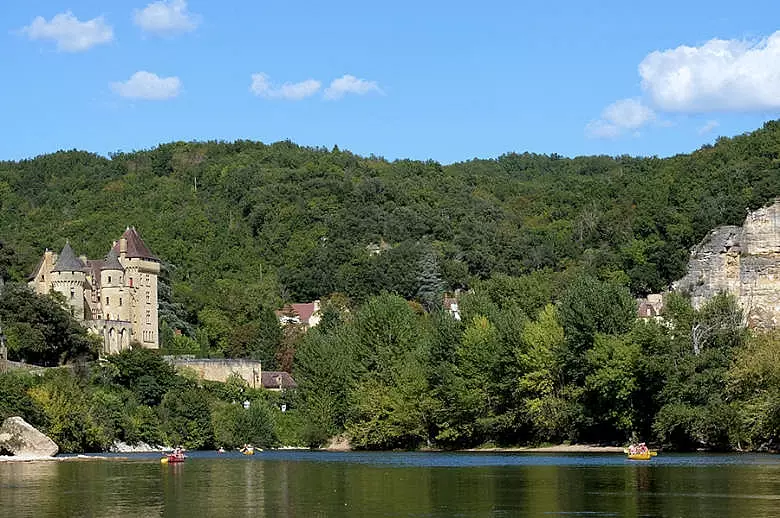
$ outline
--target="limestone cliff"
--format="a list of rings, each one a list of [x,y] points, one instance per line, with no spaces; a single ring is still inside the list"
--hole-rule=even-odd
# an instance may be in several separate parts
[[[696,247],[692,250],[687,273],[683,278],[674,284],[673,289],[690,293],[693,306],[698,307],[718,293],[724,291],[737,297],[745,313],[748,326],[766,328],[780,326],[780,198],[772,205],[749,213],[742,227],[724,226],[715,229]]]

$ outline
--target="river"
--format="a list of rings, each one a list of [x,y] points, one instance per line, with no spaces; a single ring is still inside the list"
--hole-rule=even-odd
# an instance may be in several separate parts
[[[629,461],[619,454],[439,453],[339,453],[299,451],[272,451],[250,456],[196,451],[181,465],[161,465],[156,455],[131,455],[128,460],[106,460],[24,463],[0,463],[0,516],[115,517],[119,516],[256,517],[458,517],[573,516],[716,517],[755,518],[780,516],[780,457],[765,455],[662,454],[650,461]]]

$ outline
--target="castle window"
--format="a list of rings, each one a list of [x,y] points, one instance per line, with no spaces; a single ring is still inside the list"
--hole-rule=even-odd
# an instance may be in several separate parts
[[[109,274],[108,279],[108,284],[111,284],[112,280],[111,282],[111,277]]]
[[[133,287],[133,279],[131,276],[129,279],[129,287]]]
[[[120,296],[119,301],[119,306],[122,306],[122,299]]]
[[[150,293],[148,290],[146,293],[146,303],[149,304],[150,304]]]
[[[146,323],[147,325],[151,325],[151,312],[152,311],[148,310],[146,312]]]
[[[107,296],[105,300],[105,304],[108,305],[110,304],[109,300],[110,300],[108,296]]]
[[[70,293],[70,297],[71,299],[75,298],[75,290],[72,288],[71,287]]]

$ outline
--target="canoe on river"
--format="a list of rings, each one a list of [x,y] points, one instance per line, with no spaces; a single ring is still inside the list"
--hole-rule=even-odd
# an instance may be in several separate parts
[[[657,452],[653,451],[649,451],[645,452],[632,454],[630,453],[626,456],[630,460],[649,460],[653,457],[657,456]]]

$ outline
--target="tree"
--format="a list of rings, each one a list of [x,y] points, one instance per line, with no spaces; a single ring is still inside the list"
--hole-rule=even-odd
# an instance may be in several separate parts
[[[8,341],[8,359],[46,366],[53,366],[81,359],[91,359],[96,357],[101,341],[90,335],[63,308],[65,302],[55,295],[43,296],[35,294],[25,286],[8,282],[0,295],[0,315]]]
[[[16,254],[14,250],[7,244],[0,239],[0,291],[2,291],[2,284],[10,280],[17,261]]]
[[[418,285],[417,294],[417,298],[426,310],[430,312],[441,308],[444,285],[440,277],[438,263],[434,250],[430,250],[422,256],[418,264],[418,274],[417,279]]]
[[[153,406],[158,405],[167,391],[180,383],[176,375],[175,368],[161,357],[157,351],[141,348],[125,350],[116,355],[108,356],[108,362],[116,369],[112,373],[113,381],[122,386],[131,389],[136,395],[142,404]]]
[[[181,445],[189,449],[200,449],[213,444],[213,431],[211,425],[211,414],[209,402],[207,395],[202,389],[194,388],[188,388],[183,390],[170,391],[166,393],[160,405],[160,412],[162,424],[162,429],[167,439],[167,443],[171,445]]]
[[[565,331],[567,347],[564,361],[569,379],[583,381],[586,372],[585,352],[593,346],[596,334],[622,334],[629,331],[636,317],[636,303],[626,288],[583,275],[577,278],[564,293],[558,309],[561,323]]]
[[[739,349],[729,370],[727,387],[729,398],[740,402],[738,409],[741,426],[745,440],[736,444],[737,449],[747,448],[776,450],[780,443],[780,350],[777,346],[780,341],[780,332],[775,330],[767,333],[757,333],[751,336],[744,348]]]
[[[533,437],[539,441],[555,441],[570,440],[576,436],[576,415],[582,413],[578,403],[581,390],[567,386],[565,381],[563,360],[566,347],[564,329],[559,323],[555,306],[547,305],[539,314],[536,320],[527,322],[522,333],[523,346],[514,350],[520,373],[516,390],[521,398],[523,412],[533,431]]]

